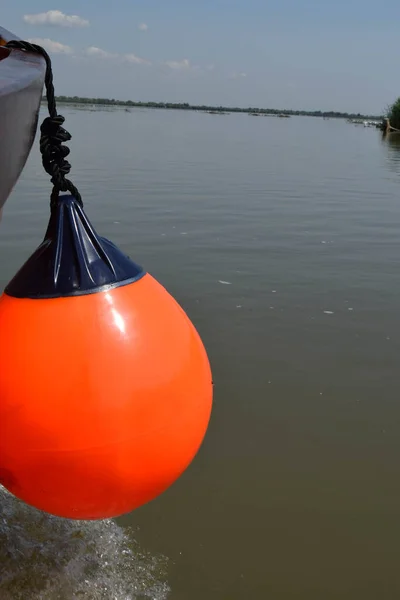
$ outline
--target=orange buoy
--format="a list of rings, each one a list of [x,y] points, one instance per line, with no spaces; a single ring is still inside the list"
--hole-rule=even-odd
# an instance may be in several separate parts
[[[79,519],[102,519],[129,512],[159,495],[179,477],[194,458],[206,433],[212,405],[212,385],[210,365],[200,337],[184,311],[158,282],[108,241],[95,233],[79,202],[73,196],[60,196],[54,204],[44,241],[8,285],[0,299],[0,482],[13,494],[27,503],[57,516]]]

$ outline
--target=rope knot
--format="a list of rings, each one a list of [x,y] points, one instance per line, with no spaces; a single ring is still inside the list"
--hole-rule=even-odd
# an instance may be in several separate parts
[[[69,173],[71,169],[71,165],[65,158],[70,152],[69,148],[61,144],[71,139],[71,135],[62,126],[65,120],[62,115],[56,115],[58,116],[45,118],[40,128],[41,133],[40,144],[40,149],[42,156],[43,167],[50,176],[52,182],[59,190],[64,191],[68,190],[65,178]]]

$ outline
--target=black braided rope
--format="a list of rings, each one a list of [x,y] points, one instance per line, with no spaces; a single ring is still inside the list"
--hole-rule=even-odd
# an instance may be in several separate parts
[[[45,84],[47,101],[49,116],[45,118],[40,128],[41,133],[40,142],[40,150],[42,157],[42,163],[45,170],[50,176],[53,187],[51,198],[52,203],[56,201],[60,191],[65,192],[70,192],[82,206],[83,202],[81,196],[78,190],[72,182],[66,178],[71,169],[71,165],[66,159],[70,152],[69,148],[63,144],[71,139],[71,134],[62,127],[65,120],[63,116],[57,114],[51,59],[46,51],[41,46],[24,41],[12,40],[7,43],[6,47],[10,49],[17,49],[26,52],[37,53],[44,57],[46,64]]]

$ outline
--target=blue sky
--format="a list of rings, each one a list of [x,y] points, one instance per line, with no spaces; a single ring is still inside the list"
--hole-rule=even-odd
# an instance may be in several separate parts
[[[399,0],[384,0],[379,4],[370,0],[218,0],[185,1],[181,0],[60,0],[56,3],[38,0],[15,0],[2,7],[2,26],[24,39],[32,39],[48,47],[54,63],[56,94],[110,97],[125,99],[199,103],[233,106],[351,111],[378,114],[400,94],[398,36],[400,5]]]

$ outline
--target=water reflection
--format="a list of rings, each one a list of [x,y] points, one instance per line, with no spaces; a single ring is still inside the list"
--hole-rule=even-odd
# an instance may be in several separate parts
[[[165,581],[166,560],[143,554],[129,534],[112,520],[96,522],[72,521],[51,516],[27,506],[13,497],[0,485],[0,600],[70,600],[75,597],[84,600],[137,600],[141,599],[166,600],[170,591]]]
[[[389,133],[382,133],[382,142],[386,150],[386,154],[388,162],[390,168],[397,173],[400,173],[400,133],[394,132]]]

